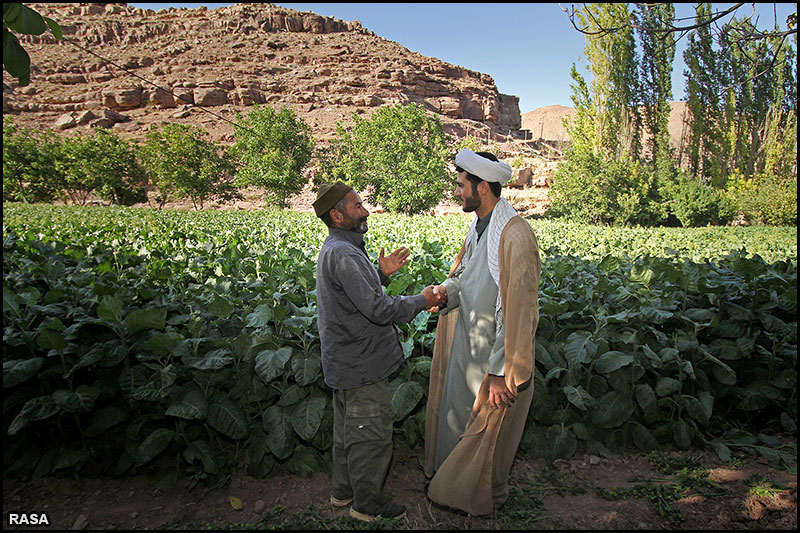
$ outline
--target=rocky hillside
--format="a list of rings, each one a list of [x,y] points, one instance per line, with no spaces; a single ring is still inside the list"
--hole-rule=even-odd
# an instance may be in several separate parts
[[[314,136],[323,142],[333,134],[337,122],[348,123],[354,113],[366,115],[379,106],[418,103],[440,116],[448,132],[460,136],[471,134],[499,141],[522,136],[518,97],[499,93],[492,77],[413,52],[362,27],[359,21],[348,22],[307,12],[299,12],[268,4],[250,3],[215,9],[173,9],[157,12],[116,3],[102,4],[30,4],[34,9],[60,23],[65,37],[57,43],[49,31],[41,36],[20,37],[32,60],[31,85],[22,88],[4,71],[3,117],[13,117],[18,124],[67,132],[97,125],[117,129],[123,136],[138,137],[165,122],[179,122],[203,127],[219,142],[232,143],[233,121],[251,105],[293,106],[313,130]]]

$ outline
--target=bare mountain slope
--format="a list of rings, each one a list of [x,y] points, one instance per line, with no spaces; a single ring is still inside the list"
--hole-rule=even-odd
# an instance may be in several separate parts
[[[16,88],[16,81],[4,72],[3,113],[22,125],[66,130],[97,125],[112,127],[134,138],[163,122],[174,121],[201,126],[222,142],[232,141],[232,119],[252,104],[291,105],[306,121],[320,141],[331,136],[338,120],[346,123],[353,113],[366,114],[380,106],[417,102],[438,115],[451,133],[493,135],[500,132],[519,136],[521,122],[517,96],[500,94],[491,76],[418,54],[362,28],[359,22],[346,22],[308,12],[299,12],[268,4],[250,3],[215,9],[172,9],[157,13],[120,4],[32,4],[33,8],[60,23],[65,38],[57,43],[49,32],[41,36],[20,38],[32,59],[32,85]]]

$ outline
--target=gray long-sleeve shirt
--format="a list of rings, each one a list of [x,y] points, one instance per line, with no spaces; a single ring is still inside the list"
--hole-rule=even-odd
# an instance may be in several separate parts
[[[383,274],[372,264],[365,250],[362,233],[330,227],[329,235],[323,244],[317,263],[317,290],[318,326],[321,344],[323,376],[326,384],[334,389],[350,389],[378,382],[392,374],[403,363],[403,354],[394,322],[409,322],[427,305],[423,295],[393,297],[385,294],[382,287]]]

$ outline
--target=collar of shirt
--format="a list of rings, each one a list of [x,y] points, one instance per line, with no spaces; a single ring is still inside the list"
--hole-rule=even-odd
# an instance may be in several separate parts
[[[364,236],[363,234],[357,231],[349,230],[345,230],[341,228],[329,228],[329,235],[335,238],[351,243],[362,251],[366,255],[367,255],[365,247]]]
[[[482,218],[478,218],[476,225],[476,229],[478,236],[479,240],[491,220],[493,211],[491,211]]]

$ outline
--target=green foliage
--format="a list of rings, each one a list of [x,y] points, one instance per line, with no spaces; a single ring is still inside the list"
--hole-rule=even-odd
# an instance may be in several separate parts
[[[698,3],[696,16],[699,27],[688,34],[689,44],[684,54],[687,66],[687,94],[689,137],[687,149],[691,171],[716,187],[723,187],[730,176],[738,173],[749,178],[765,170],[784,180],[796,174],[796,49],[787,39],[774,36],[757,39],[741,39],[742,35],[760,33],[750,19],[731,20],[713,37],[706,23],[712,18],[711,3]]]
[[[608,159],[594,154],[580,145],[568,150],[566,160],[561,163],[557,169],[553,185],[549,192],[552,214],[591,224],[650,225],[661,221],[664,216],[663,209],[658,202],[657,190],[653,173],[638,162],[628,158]]]
[[[84,203],[91,192],[114,204],[125,205],[146,201],[146,194],[143,186],[145,178],[144,172],[137,162],[135,145],[119,138],[117,133],[102,128],[94,128],[93,133],[87,136],[80,135],[64,139],[62,143],[60,156],[56,161],[56,170],[62,174],[64,188],[75,203]]]
[[[164,125],[160,131],[152,131],[147,134],[145,145],[140,149],[140,156],[152,182],[158,189],[157,201],[161,207],[170,198],[190,198],[195,208],[202,208],[205,201],[215,197],[226,199],[235,193],[230,179],[233,167],[229,158],[220,147],[213,142],[206,139],[207,132],[201,129],[175,123]]]
[[[18,87],[27,86],[30,82],[30,57],[20,44],[18,39],[11,31],[28,35],[41,35],[49,28],[56,39],[62,39],[62,31],[59,25],[49,17],[44,17],[34,10],[20,3],[3,3],[3,60],[4,68],[9,74],[18,79]]]
[[[193,480],[215,482],[233,467],[264,477],[278,467],[302,476],[318,470],[330,448],[332,416],[329,391],[322,381],[315,296],[315,260],[327,230],[312,213],[278,212],[177,211],[5,204],[3,245],[4,399],[4,474],[9,477],[36,477],[58,472],[127,474],[142,471],[166,454]],[[542,247],[541,315],[537,343],[534,404],[523,440],[526,449],[550,457],[567,457],[582,450],[599,454],[631,444],[650,450],[662,445],[699,446],[707,443],[723,454],[735,439],[715,440],[731,427],[790,430],[796,417],[796,228],[601,228],[547,220],[531,221]],[[375,214],[367,238],[367,251],[375,261],[380,248],[410,247],[411,262],[392,277],[387,292],[406,295],[444,279],[472,217],[393,216]],[[419,446],[424,435],[424,412],[436,317],[423,311],[409,324],[398,325],[406,364],[391,383],[398,445]],[[726,252],[744,245],[749,249],[728,256]]]
[[[759,174],[752,179],[746,180],[741,178],[729,180],[727,195],[736,207],[750,222],[758,224],[783,225],[797,225],[797,177],[780,178],[772,174]]]
[[[56,160],[59,156],[60,140],[48,130],[36,130],[29,128],[17,128],[12,119],[8,118],[3,120],[3,200],[22,201],[29,203],[54,201],[61,193],[62,185],[59,174],[55,169]]]
[[[383,107],[376,110],[368,120],[353,114],[354,125],[348,132],[339,124],[337,128],[337,136],[332,142],[332,149],[324,155],[323,171],[328,181],[342,180],[358,190],[367,191],[366,199],[373,204],[382,206],[391,213],[417,214],[429,211],[438,204],[452,186],[452,180],[447,171],[447,164],[450,153],[446,136],[439,118],[427,115],[423,107],[417,104],[410,104],[406,106]]]
[[[237,160],[238,168],[236,179],[237,185],[242,186],[254,185],[265,189],[270,204],[283,208],[288,197],[301,191],[307,181],[302,172],[311,159],[314,143],[309,126],[288,107],[284,107],[278,112],[269,107],[254,106],[244,119],[239,114],[234,133],[236,140],[231,149],[232,156]]]
[[[725,224],[731,221],[734,211],[727,198],[720,190],[704,184],[694,176],[682,173],[675,180],[665,183],[662,188],[662,195],[668,203],[670,213],[676,217],[684,227],[692,227]]]

